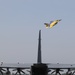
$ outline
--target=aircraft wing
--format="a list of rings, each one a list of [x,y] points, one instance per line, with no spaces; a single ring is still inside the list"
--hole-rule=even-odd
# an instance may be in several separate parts
[[[4,64],[0,64],[0,68],[19,68],[26,69],[30,69],[32,65],[33,64],[28,63],[30,64],[26,63],[28,64],[23,64],[19,63],[18,65],[18,63],[16,64],[6,63],[2,63]]]
[[[28,63],[22,64],[21,63],[17,64],[5,63],[1,64],[0,63],[0,68],[19,68],[26,69],[30,69],[33,64],[32,63]],[[58,69],[56,68],[65,69],[69,69],[67,68],[75,69],[75,64],[55,64],[49,63],[51,64],[48,63],[47,65],[49,69]]]
[[[47,64],[48,68],[51,69],[58,69],[56,68],[63,69],[70,69],[68,68],[73,69],[75,69],[75,64]]]

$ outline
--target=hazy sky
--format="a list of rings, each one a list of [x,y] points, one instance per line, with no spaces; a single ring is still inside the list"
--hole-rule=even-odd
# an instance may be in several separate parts
[[[38,36],[39,30],[41,30],[42,46],[42,57],[43,62],[54,63],[71,63],[75,64],[75,0],[0,0],[0,62],[9,63],[9,62],[14,63],[20,62],[23,63],[32,63],[37,61],[37,57],[38,43]],[[44,25],[45,22],[49,22],[48,23],[53,20],[57,20],[55,19],[62,19],[62,21],[57,24],[57,25],[50,29],[46,29]]]

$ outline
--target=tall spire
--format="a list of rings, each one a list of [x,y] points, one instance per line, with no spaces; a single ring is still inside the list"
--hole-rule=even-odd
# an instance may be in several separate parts
[[[42,63],[41,54],[41,30],[39,30],[39,34],[38,45],[38,54],[37,63],[40,63],[38,64]]]

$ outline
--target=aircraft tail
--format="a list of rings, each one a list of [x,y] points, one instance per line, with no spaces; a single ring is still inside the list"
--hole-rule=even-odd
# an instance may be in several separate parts
[[[39,30],[39,34],[38,45],[38,55],[37,62],[38,64],[42,63],[41,52],[41,30]]]

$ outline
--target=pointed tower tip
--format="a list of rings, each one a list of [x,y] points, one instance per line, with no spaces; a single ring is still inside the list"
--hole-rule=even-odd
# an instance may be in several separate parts
[[[39,41],[41,41],[41,30],[39,30]]]
[[[41,30],[39,30],[39,33],[41,33]]]
[[[37,63],[42,63],[41,52],[41,30],[39,30],[39,34],[38,45],[38,56]]]

